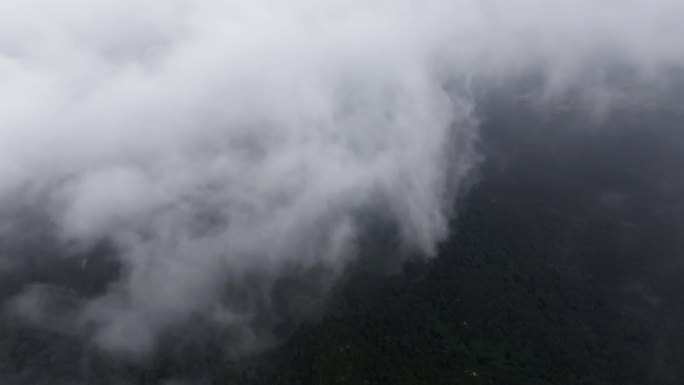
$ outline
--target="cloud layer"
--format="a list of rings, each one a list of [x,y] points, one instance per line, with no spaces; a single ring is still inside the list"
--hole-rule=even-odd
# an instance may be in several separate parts
[[[44,208],[61,242],[87,247],[106,239],[114,245],[123,268],[121,277],[101,296],[82,301],[70,317],[76,328],[87,329],[97,344],[111,350],[145,351],[152,347],[158,334],[198,316],[252,334],[259,318],[272,310],[273,285],[285,270],[323,269],[323,291],[356,255],[357,240],[366,231],[360,218],[372,211],[397,227],[403,248],[433,256],[438,242],[446,237],[453,199],[462,189],[478,162],[476,94],[534,72],[541,75],[547,97],[580,88],[598,103],[614,97],[613,78],[619,70],[642,82],[661,83],[669,70],[684,65],[682,44],[684,5],[672,0],[585,1],[357,0],[155,1],[9,0],[0,5],[0,206],[6,212],[18,203]],[[16,300],[32,309],[50,290],[32,287]],[[0,225],[2,237],[13,237],[11,216]],[[239,291],[242,300],[230,300]]]

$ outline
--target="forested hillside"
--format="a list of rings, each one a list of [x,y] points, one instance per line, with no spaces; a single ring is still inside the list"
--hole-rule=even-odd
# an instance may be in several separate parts
[[[11,384],[65,384],[160,383],[172,379],[178,383],[247,384],[569,384],[677,384],[684,376],[684,279],[684,246],[681,236],[684,222],[683,135],[679,132],[684,116],[672,109],[646,108],[635,111],[621,108],[602,118],[579,118],[571,109],[543,113],[530,106],[493,100],[484,115],[481,145],[486,157],[475,185],[459,207],[450,236],[433,260],[409,259],[400,271],[388,272],[381,263],[398,250],[392,237],[378,230],[364,254],[347,272],[344,281],[332,291],[319,315],[299,328],[282,344],[245,358],[225,358],[230,349],[230,337],[199,322],[170,333],[154,354],[140,360],[105,353],[49,328],[34,328],[5,316],[0,331],[0,382]],[[112,251],[102,246],[91,255],[86,269],[71,259],[56,265],[39,257],[49,245],[23,245],[17,240],[12,247],[27,247],[21,271],[35,281],[70,287],[85,296],[101,292],[119,268],[107,257]],[[17,293],[25,277],[15,274],[2,277],[3,297]]]

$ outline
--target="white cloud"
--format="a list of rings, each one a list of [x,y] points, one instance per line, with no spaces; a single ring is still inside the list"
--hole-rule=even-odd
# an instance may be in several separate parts
[[[378,206],[399,226],[404,244],[431,256],[437,243],[447,235],[451,201],[479,158],[475,150],[477,121],[472,112],[472,80],[505,81],[531,69],[543,71],[550,93],[598,81],[616,64],[633,68],[645,79],[657,77],[663,69],[684,64],[680,22],[684,7],[675,1],[592,1],[580,0],[460,1],[359,0],[157,1],[8,0],[0,8],[0,203],[25,188],[47,192],[50,212],[62,238],[86,243],[104,237],[116,241],[126,272],[106,295],[84,304],[80,319],[96,325],[95,340],[110,349],[144,350],[153,345],[156,334],[197,314],[236,313],[228,322],[249,324],[249,317],[221,302],[227,285],[254,271],[273,277],[285,265],[322,266],[339,272],[354,255],[358,214]]]

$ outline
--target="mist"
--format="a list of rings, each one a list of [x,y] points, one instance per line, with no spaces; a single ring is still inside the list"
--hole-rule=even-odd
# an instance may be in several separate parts
[[[509,85],[536,79],[534,97],[541,104],[574,93],[595,112],[632,96],[623,79],[635,88],[661,89],[684,64],[683,31],[684,4],[676,0],[557,1],[406,1],[147,1],[9,0],[0,5],[0,242],[8,245],[19,237],[27,242],[52,242],[40,257],[89,269],[87,254],[104,243],[108,244],[121,271],[95,295],[76,294],[63,287],[30,281],[5,306],[11,313],[37,325],[80,337],[106,351],[144,354],[154,348],[161,334],[197,319],[235,332],[237,353],[257,350],[278,340],[274,328],[286,318],[305,319],[316,306],[293,315],[274,304],[284,275],[315,281],[309,295],[321,299],[361,254],[360,241],[377,220],[397,233],[396,265],[408,255],[433,257],[459,207],[453,205],[475,181],[480,161],[478,103],[483,95]],[[13,271],[22,253],[5,246],[0,257],[0,271]],[[41,227],[21,224],[27,210],[40,218]]]

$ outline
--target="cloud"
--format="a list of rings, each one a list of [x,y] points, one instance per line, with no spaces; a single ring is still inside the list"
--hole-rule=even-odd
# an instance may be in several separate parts
[[[588,89],[591,96],[609,100],[615,69],[623,69],[644,82],[659,82],[666,71],[684,64],[680,23],[684,8],[678,1],[539,1],[354,0],[158,1],[9,0],[0,5],[0,207],[6,209],[19,199],[44,209],[55,227],[55,236],[66,243],[88,245],[104,240],[114,243],[123,268],[121,277],[102,295],[81,302],[74,321],[106,350],[149,351],[160,333],[199,316],[239,330],[255,330],[258,320],[273,312],[272,291],[282,272],[320,270],[318,291],[327,289],[356,255],[357,240],[366,231],[360,218],[373,211],[398,228],[403,248],[431,256],[447,234],[453,199],[467,184],[478,162],[476,93],[534,72],[542,75],[545,95],[557,95],[575,88]]]

